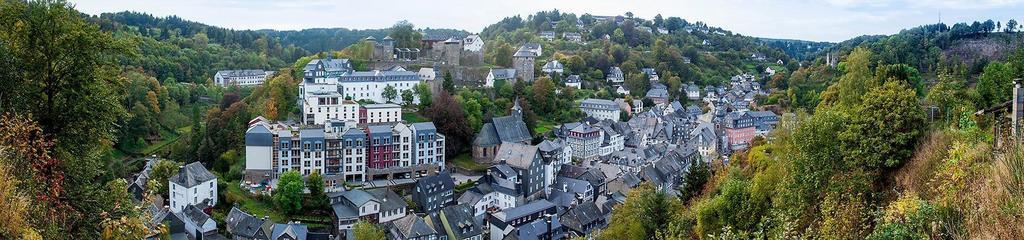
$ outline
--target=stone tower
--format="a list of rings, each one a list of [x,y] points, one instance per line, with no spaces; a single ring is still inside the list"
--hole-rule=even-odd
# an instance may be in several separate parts
[[[371,58],[373,60],[384,60],[389,61],[393,59],[394,55],[394,43],[393,39],[389,36],[387,36],[378,42],[374,37],[370,36],[365,39],[366,41],[370,42],[373,47],[373,50]]]
[[[444,56],[444,61],[449,65],[457,66],[460,65],[460,61],[462,46],[461,41],[457,40],[454,38],[450,38],[444,42],[444,48],[443,52]]]
[[[525,49],[521,49],[517,51],[513,57],[513,66],[516,71],[516,78],[523,81],[530,82],[534,82],[535,62],[535,58],[537,57],[535,53]]]

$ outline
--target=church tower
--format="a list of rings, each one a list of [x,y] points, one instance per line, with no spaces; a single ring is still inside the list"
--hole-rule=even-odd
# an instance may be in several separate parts
[[[521,120],[523,119],[522,110],[522,108],[519,103],[519,97],[516,97],[515,102],[514,100],[514,105],[511,109],[511,110],[510,114],[515,117]]]

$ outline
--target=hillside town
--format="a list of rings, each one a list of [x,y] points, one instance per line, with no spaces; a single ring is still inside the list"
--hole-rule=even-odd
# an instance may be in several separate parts
[[[274,121],[259,116],[249,121],[245,136],[245,170],[239,188],[254,196],[270,196],[282,186],[281,177],[291,171],[309,181],[314,174],[321,182],[331,210],[329,228],[312,228],[298,221],[276,223],[267,218],[232,206],[224,225],[217,226],[206,210],[218,204],[216,177],[198,162],[184,166],[169,181],[169,204],[151,203],[152,223],[172,221],[171,232],[190,239],[225,238],[224,232],[236,239],[352,239],[354,224],[363,220],[384,229],[389,239],[549,239],[590,238],[608,224],[613,209],[624,202],[627,192],[645,182],[674,196],[680,195],[682,181],[693,167],[718,160],[728,162],[730,154],[748,148],[754,139],[768,139],[779,118],[778,113],[755,106],[755,98],[769,94],[757,80],[759,72],[734,75],[727,86],[685,84],[674,90],[686,95],[671,99],[655,68],[641,69],[651,86],[642,99],[617,98],[611,99],[586,98],[578,101],[579,121],[558,123],[550,133],[535,138],[527,128],[518,98],[505,116],[489,118],[472,140],[472,160],[486,169],[475,173],[446,163],[445,139],[432,122],[410,122],[403,119],[402,101],[418,103],[421,99],[403,99],[385,92],[410,91],[420,84],[438,88],[438,69],[428,67],[409,72],[400,64],[369,71],[356,71],[349,59],[326,58],[309,61],[304,67],[297,97],[302,119]],[[525,43],[512,55],[513,69],[490,69],[480,87],[535,81],[535,71],[548,76],[564,76],[563,87],[581,89],[580,76],[566,70],[556,59],[535,70],[535,58],[544,52],[538,43]],[[459,57],[444,58],[450,54],[480,51],[483,40],[473,35],[460,40],[425,38],[423,43],[436,49],[423,55],[406,55],[420,49],[394,49],[392,39],[365,39],[374,45],[374,57],[386,61],[406,60],[431,61],[446,65],[457,65]],[[272,72],[238,70],[217,72],[215,83],[241,86],[258,85]],[[619,67],[610,68],[606,83],[620,91],[619,96],[630,95]],[[152,165],[161,160],[153,157],[131,186],[137,198],[141,198]],[[579,40],[577,34],[562,37]]]
[[[825,13],[834,8],[875,18],[874,22],[906,23],[951,6],[894,6],[890,3],[779,2],[746,4],[722,3],[688,5],[699,18],[746,10],[778,11],[793,19],[762,23],[763,16],[739,15],[742,34],[703,22],[651,13],[681,14],[678,9],[642,4],[566,4],[600,14],[545,10],[519,15],[552,3],[468,3],[463,6],[420,2],[339,4],[327,3],[106,3],[26,0],[0,2],[0,84],[0,126],[0,239],[368,240],[849,239],[1024,239],[1024,215],[1024,27],[1005,15],[1018,7],[1005,2],[959,8],[1005,19],[950,23],[940,22],[903,29],[882,26],[870,33],[843,22],[806,23],[805,8]],[[155,5],[244,22],[232,24],[191,15],[153,15]],[[817,31],[804,40],[772,37],[842,26],[849,31]],[[888,8],[906,8],[900,17],[867,15]],[[240,21],[234,17],[242,6],[255,13]],[[344,18],[312,14],[317,13],[347,11]],[[458,8],[491,5],[472,14]],[[305,14],[314,21],[280,17]],[[293,24],[294,30],[273,29]]]

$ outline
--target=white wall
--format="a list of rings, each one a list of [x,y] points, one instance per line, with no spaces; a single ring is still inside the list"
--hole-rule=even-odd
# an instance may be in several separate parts
[[[197,185],[191,188],[187,188],[171,181],[169,181],[169,196],[171,203],[171,210],[174,212],[181,212],[187,205],[194,205],[207,199],[210,199],[210,204],[216,205],[217,201],[217,190],[216,178]]]
[[[246,146],[245,159],[246,157],[246,170],[271,170],[272,166],[272,146]]]
[[[383,83],[385,82],[339,82],[338,87],[343,95],[351,98],[356,101],[361,100],[370,100],[379,103],[386,103],[382,95],[382,94],[386,86],[390,85],[394,87],[398,94],[394,101],[396,103],[400,103],[404,101],[401,98],[401,92],[408,89],[411,90],[420,81],[416,80],[410,81],[394,81]],[[418,99],[414,99],[414,103],[418,103]]]

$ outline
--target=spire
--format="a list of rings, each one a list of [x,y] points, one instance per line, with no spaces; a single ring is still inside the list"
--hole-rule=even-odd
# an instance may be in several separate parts
[[[519,103],[519,97],[517,96],[514,102],[514,106],[511,109],[511,114],[516,117],[522,119],[522,108]]]

